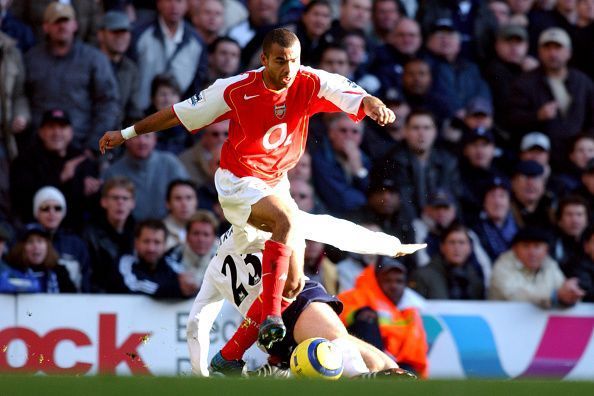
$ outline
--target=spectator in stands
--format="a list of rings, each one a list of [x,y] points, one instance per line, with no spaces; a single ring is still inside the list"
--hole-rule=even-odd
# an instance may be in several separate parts
[[[550,140],[546,135],[541,132],[534,131],[524,135],[520,143],[519,161],[534,161],[540,164],[544,168],[545,174],[545,178],[548,180],[551,175],[550,158],[551,145]]]
[[[9,163],[17,156],[18,152],[15,135],[21,133],[26,127],[30,120],[30,112],[24,89],[25,71],[20,52],[15,45],[14,41],[5,34],[0,32],[0,74],[0,85],[2,89],[0,93],[0,216],[8,217],[11,212],[10,201],[9,176],[10,172]]]
[[[160,74],[155,76],[151,84],[151,105],[146,111],[147,115],[152,114],[157,111],[168,108],[181,101],[182,97],[182,91],[175,77],[170,73]],[[177,155],[191,144],[191,137],[183,126],[177,125],[167,130],[163,133],[159,133],[157,139],[157,149],[163,151],[169,152]]]
[[[228,37],[221,37],[216,39],[208,47],[208,67],[205,76],[202,78],[204,87],[208,87],[218,79],[221,78],[226,78],[235,75],[239,69],[241,54],[241,49],[238,43],[234,40]]]
[[[66,195],[69,206],[71,212],[66,220],[66,224],[78,230],[82,227],[85,208],[90,199],[100,188],[99,172],[97,162],[89,157],[80,149],[73,144],[74,132],[69,114],[64,110],[57,108],[44,112],[38,132],[37,138],[29,149],[21,153],[13,162],[11,168],[11,197],[16,214],[24,223],[32,220],[31,207],[34,195],[42,186],[49,185],[57,187]]]
[[[493,262],[503,253],[511,247],[512,240],[519,228],[511,212],[511,200],[510,193],[511,187],[508,180],[502,177],[496,176],[490,178],[488,184],[485,189],[483,201],[483,208],[479,216],[477,221],[473,222],[473,230],[478,236],[481,244],[491,260]]]
[[[158,16],[154,22],[141,29],[136,35],[132,46],[134,57],[139,68],[140,82],[139,103],[142,109],[146,109],[150,103],[151,83],[156,76],[165,72],[173,75],[179,86],[183,97],[188,97],[194,94],[200,85],[198,79],[203,74],[207,66],[207,53],[205,45],[188,22],[183,19],[188,7],[187,0],[156,0]]]
[[[583,249],[585,253],[583,257],[573,271],[568,275],[578,277],[578,283],[581,289],[585,291],[585,295],[583,299],[584,302],[594,302],[594,226],[590,226],[583,234]]]
[[[76,25],[79,27],[76,29],[78,38],[86,42],[94,43],[96,39],[97,23],[97,17],[100,13],[100,2],[84,0],[71,0],[67,2],[50,0],[16,0],[12,5],[11,9],[15,16],[32,28],[38,42],[43,42],[43,35],[45,31],[44,25],[49,12],[50,4],[57,3],[66,4],[76,12]]]
[[[428,0],[423,2],[416,17],[420,22],[423,28],[423,32],[430,32],[435,24],[441,24],[440,20],[448,20],[452,27],[459,35],[461,49],[460,55],[463,59],[477,61],[481,61],[491,55],[491,49],[497,27],[497,20],[490,11],[486,2],[468,2],[461,0],[446,1],[442,0]]]
[[[498,26],[503,26],[509,24],[510,19],[511,15],[511,11],[509,5],[503,0],[489,0],[488,3],[488,7],[492,13],[495,17],[497,21]]]
[[[410,284],[412,288],[426,298],[430,299],[455,300],[481,300],[485,298],[485,286],[482,272],[472,253],[472,247],[468,229],[463,225],[454,223],[441,234],[439,251],[426,266],[418,268],[411,276]]]
[[[238,0],[222,0],[224,10],[222,31],[228,31],[232,27],[247,19],[248,15],[248,12],[245,6],[245,2]],[[188,0],[189,8],[188,12],[189,14],[189,19],[192,20],[192,18],[202,1],[200,0]]]
[[[402,243],[414,243],[415,239],[414,229],[412,227],[412,223],[414,216],[411,212],[409,206],[402,204],[397,184],[391,179],[382,177],[375,172],[372,172],[370,184],[367,193],[367,206],[356,214],[357,223],[367,223],[377,224],[383,232],[398,237]],[[408,255],[401,260],[405,264],[407,264]]]
[[[211,212],[203,210],[199,210],[192,215],[188,221],[186,227],[186,240],[175,246],[167,252],[167,258],[177,263],[181,264],[181,268],[175,270],[185,279],[184,283],[188,285],[195,285],[196,288],[194,294],[198,291],[202,284],[206,270],[211,259],[215,255],[218,245],[217,230],[220,223]]]
[[[401,17],[403,13],[401,9],[401,3],[397,0],[374,0],[372,7],[373,37],[374,44],[378,45],[386,42],[389,35],[393,30]]]
[[[574,195],[568,195],[560,200],[556,215],[556,233],[551,248],[551,256],[558,264],[563,273],[567,276],[571,276],[580,259],[584,253],[582,246],[582,235],[588,226],[589,213],[588,212],[588,204],[582,197]]]
[[[247,70],[260,67],[261,63],[260,58],[261,48],[261,44],[266,33],[275,28],[280,27],[279,20],[279,14],[280,0],[247,0],[248,19],[243,21],[229,29],[228,36],[237,41],[242,49],[241,59],[242,69]]]
[[[366,31],[371,25],[372,0],[341,0],[339,17],[333,21],[329,32],[334,42],[340,42],[346,33],[355,30],[361,30]]]
[[[166,204],[169,214],[162,220],[168,231],[168,237],[166,243],[167,250],[181,243],[184,243],[186,239],[186,231],[188,222],[198,209],[198,203],[196,187],[189,179],[177,179],[170,182],[167,188],[166,200]]]
[[[497,36],[495,43],[495,52],[494,57],[490,59],[485,71],[485,78],[493,94],[493,101],[495,112],[495,119],[498,124],[504,126],[507,115],[506,112],[508,108],[507,103],[510,96],[511,87],[514,81],[525,72],[535,69],[538,65],[538,61],[534,58],[528,55],[528,33],[524,27],[516,25],[505,25],[500,27]],[[501,5],[506,3],[499,2]]]
[[[567,165],[559,173],[559,178],[562,185],[562,193],[566,194],[578,188],[580,184],[581,175],[588,162],[592,159],[594,159],[594,135],[580,133],[573,138],[570,147]]]
[[[382,86],[386,88],[391,87],[400,88],[402,81],[403,66],[409,60],[417,56],[422,44],[422,39],[420,26],[415,20],[407,18],[400,18],[394,29],[387,37],[387,42],[377,48],[375,54],[375,59],[370,70],[380,79]]]
[[[513,241],[511,250],[501,255],[494,265],[489,292],[489,298],[493,300],[520,301],[530,302],[545,308],[574,305],[584,297],[584,291],[579,287],[577,278],[566,279],[555,261],[548,255],[548,245],[549,239],[547,233],[542,229],[529,227],[520,230],[516,235]]]
[[[349,71],[346,77],[354,81],[368,92],[372,94],[376,94],[380,88],[380,82],[376,76],[368,73],[369,60],[371,55],[367,43],[366,37],[363,31],[354,30],[345,33],[341,41],[345,48],[349,59]]]
[[[306,240],[306,243],[304,255],[304,275],[308,277],[309,279],[320,283],[330,295],[336,295],[338,292],[338,277],[336,265],[325,255],[324,248],[324,244],[314,241]]]
[[[125,291],[119,272],[118,263],[121,256],[133,253],[133,237],[135,221],[131,214],[135,204],[135,188],[133,183],[126,178],[116,176],[106,181],[102,186],[100,203],[104,212],[96,220],[89,223],[83,232],[83,236],[88,245],[91,265],[91,274],[90,278],[91,292],[106,293],[119,293]]]
[[[219,157],[221,148],[228,135],[229,121],[222,121],[207,126],[199,134],[199,140],[191,147],[182,152],[178,157],[187,170],[191,180],[195,183],[196,187],[199,188],[211,182],[212,177],[211,164],[212,160]]]
[[[592,81],[594,78],[594,40],[591,39],[594,37],[594,0],[577,0],[577,12],[578,16],[574,36],[574,48],[572,59],[574,66],[589,76]]]
[[[187,179],[188,175],[182,163],[173,154],[156,150],[157,133],[141,135],[125,142],[125,154],[104,172],[103,179],[107,180],[115,176],[124,176],[128,178],[134,183],[136,191],[136,205],[133,213],[136,220],[143,220],[149,217],[159,216],[163,218],[167,215],[165,203],[166,190],[169,183],[175,179]]]
[[[225,22],[224,17],[225,10],[222,0],[202,0],[197,3],[196,7],[192,10],[190,20],[197,33],[205,44],[208,45],[212,44],[220,35],[222,33]]]
[[[581,177],[581,184],[579,188],[575,192],[575,193],[585,198],[586,202],[588,203],[589,221],[588,223],[594,225],[594,158],[588,162],[586,166],[583,170]]]
[[[456,158],[445,151],[433,146],[437,136],[437,129],[432,114],[426,111],[418,110],[410,113],[405,122],[404,133],[405,146],[401,148],[397,147],[388,153],[378,166],[386,172],[385,176],[393,179],[395,184],[399,185],[401,200],[403,204],[412,206],[415,216],[419,216],[427,201],[427,196],[441,187],[447,187],[453,189],[457,195],[460,184],[459,173]]]
[[[135,255],[123,255],[119,261],[119,270],[127,293],[144,294],[159,298],[176,298],[189,297],[196,294],[197,285],[187,277],[179,274],[180,264],[168,259],[164,256],[165,252],[165,243],[167,235],[167,230],[164,224],[159,220],[146,219],[137,224],[134,235]]]
[[[462,155],[460,161],[461,190],[460,201],[460,205],[465,222],[469,224],[472,221],[477,218],[483,206],[482,198],[486,185],[493,176],[504,177],[504,173],[495,166],[494,161],[496,151],[495,142],[495,138],[491,130],[479,126],[478,128],[465,130],[462,137]],[[475,113],[478,109],[472,109],[473,111],[467,113],[471,114]]]
[[[295,33],[299,39],[301,46],[301,62],[306,65],[318,63],[321,50],[329,41],[329,36],[327,33],[331,25],[332,19],[332,5],[326,0],[313,0],[308,2],[304,9],[300,19],[296,24]]]
[[[295,201],[299,209],[309,213],[322,214],[326,212],[324,206],[319,201],[310,182],[300,179],[295,179],[290,181],[290,194]]]
[[[376,266],[372,265],[366,268],[358,278],[354,289],[342,293],[338,296],[345,306],[340,316],[350,333],[391,354],[396,360],[400,367],[410,370],[421,376],[426,377],[427,373],[427,354],[428,350],[426,336],[418,310],[410,302],[419,300],[414,293],[406,287],[407,270],[403,264],[392,258],[382,257]]]
[[[301,180],[306,182],[310,182],[312,177],[312,160],[311,156],[307,150],[306,150],[300,158],[296,165],[288,171],[287,175],[290,182],[297,180]]]
[[[441,96],[432,90],[433,81],[429,64],[421,58],[413,58],[403,64],[402,81],[402,93],[405,101],[410,106],[412,110],[423,109],[431,112],[436,119],[437,125],[441,126],[444,120],[453,116],[455,111],[450,104],[448,98]]]
[[[355,211],[366,204],[366,193],[369,181],[368,174],[372,164],[360,148],[364,131],[363,124],[354,122],[346,115],[341,113],[334,116],[329,123],[328,140],[323,143],[321,147],[312,153],[313,177],[314,185],[321,199],[330,212],[336,214],[345,214]]]
[[[136,120],[143,118],[143,110],[139,102],[140,95],[139,91],[140,87],[139,73],[138,68],[134,62],[125,55],[130,46],[131,38],[131,24],[126,13],[119,11],[109,11],[103,16],[98,33],[99,48],[110,60],[113,72],[117,80],[119,90],[120,117],[120,121],[119,125],[127,125]]]
[[[450,99],[454,111],[461,115],[470,100],[476,97],[480,97],[490,100],[491,96],[488,86],[481,76],[477,65],[463,58],[460,54],[462,37],[451,19],[440,18],[433,24],[427,39],[426,46],[428,50],[427,60],[431,66],[435,92]]]
[[[383,98],[384,104],[395,113],[396,119],[393,123],[379,128],[372,124],[366,131],[362,145],[362,149],[370,158],[374,163],[380,160],[389,152],[403,143],[404,137],[404,127],[405,121],[412,110],[408,104],[396,89],[389,89],[386,96]]]
[[[66,229],[62,224],[67,211],[66,201],[64,196],[57,188],[50,186],[45,186],[38,190],[34,196],[33,201],[33,212],[35,219],[48,234],[53,245],[59,256],[59,263],[65,267],[68,271],[70,278],[78,291],[87,292],[90,290],[90,261],[88,249],[85,243],[80,237]]]
[[[553,211],[554,197],[545,188],[546,183],[543,166],[534,161],[520,161],[516,166],[511,180],[512,190],[512,210],[516,223],[521,227],[529,226],[540,227],[546,230],[551,228],[554,223],[554,216]]]
[[[552,152],[553,166],[566,164],[564,156],[567,151],[571,138],[580,132],[594,126],[594,85],[584,74],[566,65],[571,55],[571,41],[569,35],[564,31],[558,28],[552,28],[544,31],[539,37],[539,59],[542,67],[520,77],[513,85],[508,103],[508,125],[515,130],[526,132],[533,130],[541,131],[549,137],[555,150]]]
[[[98,140],[105,130],[117,129],[117,124],[120,120],[117,82],[107,57],[97,49],[78,40],[74,36],[78,26],[72,6],[58,2],[48,4],[43,20],[43,27],[46,39],[30,50],[25,56],[25,64],[27,72],[26,86],[33,116],[33,127],[38,128],[41,123],[41,118],[45,111],[58,108],[68,109],[74,132],[73,146],[96,152]]]
[[[18,18],[14,16],[11,10],[9,9],[13,2],[13,0],[2,0],[0,3],[0,31],[15,40],[17,46],[22,53],[27,52],[35,43],[35,39],[32,31],[30,27],[24,23]]]
[[[551,9],[544,9],[540,10],[535,7],[529,15],[529,31],[531,40],[530,45],[532,52],[536,50],[539,44],[537,41],[542,32],[550,28],[559,28],[563,30],[573,38],[576,30],[577,15],[576,0],[558,0],[553,2]]]
[[[415,219],[412,224],[415,234],[415,243],[427,243],[427,248],[419,251],[415,254],[418,268],[427,265],[433,256],[439,253],[441,239],[444,231],[453,224],[460,222],[455,199],[453,195],[446,189],[438,189],[428,197],[427,203],[420,217]],[[480,267],[483,274],[488,275],[490,271],[491,261],[489,257],[481,245],[479,238],[472,230],[468,230],[468,234],[472,245],[472,251]]]
[[[7,257],[8,266],[0,274],[0,292],[9,293],[76,293],[77,289],[71,279],[68,271],[59,261],[59,256],[51,243],[49,235],[43,228],[35,224],[30,224],[25,229],[17,244],[12,248]]]

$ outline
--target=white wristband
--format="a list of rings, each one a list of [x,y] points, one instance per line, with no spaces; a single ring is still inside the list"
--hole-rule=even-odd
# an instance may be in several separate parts
[[[121,130],[121,134],[124,139],[127,140],[137,136],[137,134],[135,130],[134,125],[131,126]]]

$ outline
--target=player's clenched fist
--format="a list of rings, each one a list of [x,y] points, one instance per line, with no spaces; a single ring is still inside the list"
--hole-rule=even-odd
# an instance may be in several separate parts
[[[394,122],[396,117],[393,111],[385,105],[382,101],[375,97],[371,96],[368,96],[363,99],[363,103],[364,109],[366,114],[375,121],[381,126],[384,126],[393,122]]]
[[[106,149],[112,149],[122,144],[126,140],[122,136],[121,131],[117,130],[118,131],[109,131],[104,134],[101,138],[99,142],[99,149],[102,154],[105,154]]]

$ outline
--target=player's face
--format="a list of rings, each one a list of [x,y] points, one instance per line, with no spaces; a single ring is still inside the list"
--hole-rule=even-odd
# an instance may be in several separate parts
[[[156,265],[165,252],[165,234],[163,230],[158,230],[144,227],[139,236],[134,240],[135,249],[139,258],[152,265]]]
[[[188,245],[193,252],[199,255],[204,255],[210,252],[216,239],[216,235],[212,225],[205,222],[194,222],[191,226],[187,234],[186,239]]]
[[[38,265],[42,264],[45,259],[47,255],[48,249],[48,243],[47,239],[39,235],[32,234],[25,240],[24,249],[25,260],[31,265]]]
[[[135,201],[132,193],[127,189],[119,187],[114,187],[107,192],[106,196],[101,198],[101,206],[105,209],[107,218],[110,222],[121,223],[125,222],[135,206]]]
[[[457,266],[461,266],[465,264],[471,253],[471,245],[467,233],[460,231],[454,231],[456,232],[451,232],[440,246],[441,252],[448,263]]]
[[[512,249],[519,260],[526,268],[535,271],[541,268],[544,259],[548,252],[548,247],[545,242],[537,241],[520,241],[513,245]]]
[[[300,65],[300,55],[301,49],[300,44],[297,40],[291,47],[284,48],[274,42],[267,57],[264,53],[261,57],[262,63],[265,68],[265,81],[269,89],[278,90],[288,87],[292,84],[298,72]]]
[[[393,269],[380,271],[377,275],[377,280],[380,287],[383,293],[396,305],[400,300],[404,291],[406,284],[406,276],[401,270]]]
[[[36,217],[39,223],[48,230],[52,231],[57,229],[61,223],[64,217],[64,213],[65,209],[60,202],[53,200],[48,200],[41,203],[37,212]]]
[[[178,185],[172,189],[169,200],[166,205],[172,216],[176,220],[181,223],[187,222],[197,209],[197,202],[198,204],[196,193],[192,187],[185,185]]]

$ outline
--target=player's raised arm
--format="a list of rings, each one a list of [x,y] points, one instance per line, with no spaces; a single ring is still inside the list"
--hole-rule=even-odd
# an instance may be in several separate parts
[[[384,104],[381,100],[376,97],[372,96],[365,96],[362,101],[365,113],[372,119],[377,122],[380,126],[384,126],[391,123],[395,121],[395,115],[393,111]]]
[[[120,145],[126,140],[139,135],[168,129],[180,124],[180,122],[173,111],[172,107],[168,107],[150,115],[131,126],[122,130],[108,131],[103,135],[99,141],[99,149],[102,154],[104,154],[106,150],[114,148]]]

